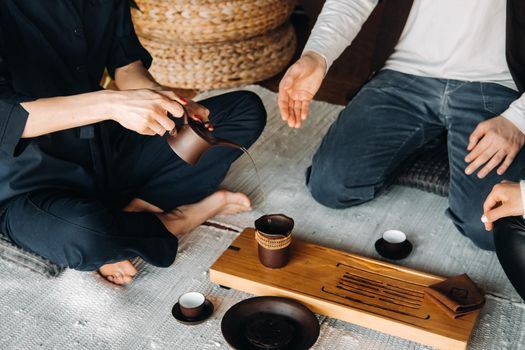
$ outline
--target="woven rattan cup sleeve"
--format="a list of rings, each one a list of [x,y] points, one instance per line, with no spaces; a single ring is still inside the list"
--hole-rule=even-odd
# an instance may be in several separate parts
[[[258,244],[262,247],[269,250],[277,250],[282,249],[288,247],[292,241],[292,237],[291,233],[286,236],[280,236],[283,238],[269,238],[263,234],[256,230],[255,233],[255,238]]]

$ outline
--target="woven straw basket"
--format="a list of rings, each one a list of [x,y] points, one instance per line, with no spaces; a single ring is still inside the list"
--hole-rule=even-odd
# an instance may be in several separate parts
[[[243,40],[230,41],[211,44],[199,44],[195,45],[177,44],[142,37],[141,42],[150,52],[155,59],[150,72],[161,84],[178,88],[193,89],[227,88],[241,85],[270,78],[285,68],[287,64],[291,59],[296,49],[296,38],[292,25],[288,22],[281,26],[264,34]]]
[[[166,42],[195,44],[200,43],[214,43],[232,40],[241,40],[265,33],[278,27],[286,21],[292,13],[296,0],[135,0],[140,10],[133,9],[133,19],[139,36]]]

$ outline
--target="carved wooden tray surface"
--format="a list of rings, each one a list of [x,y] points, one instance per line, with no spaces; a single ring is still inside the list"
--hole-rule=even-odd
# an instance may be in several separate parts
[[[254,229],[249,228],[243,231],[240,235],[215,263],[210,270],[210,279],[215,283],[257,295],[272,295],[288,297],[301,301],[315,312],[442,349],[466,349],[472,330],[479,315],[479,310],[471,314],[455,319],[449,317],[424,294],[424,287],[443,280],[444,278],[388,263],[324,247],[296,239],[292,242],[292,251],[290,263],[282,269],[270,269],[263,266],[259,261],[257,254],[257,244],[254,238]]]

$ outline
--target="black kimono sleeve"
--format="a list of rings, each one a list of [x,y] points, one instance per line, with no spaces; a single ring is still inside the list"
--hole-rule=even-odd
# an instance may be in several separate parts
[[[24,130],[28,116],[28,112],[19,103],[35,100],[33,98],[15,93],[12,88],[9,77],[7,66],[3,59],[2,39],[0,30],[0,152],[12,156]]]
[[[135,32],[131,18],[130,5],[128,0],[116,0],[115,11],[115,22],[112,45],[108,59],[107,66],[109,73],[113,78],[116,69],[127,65],[137,60],[141,60],[146,68],[149,68],[152,62],[152,58],[148,51],[142,46]]]

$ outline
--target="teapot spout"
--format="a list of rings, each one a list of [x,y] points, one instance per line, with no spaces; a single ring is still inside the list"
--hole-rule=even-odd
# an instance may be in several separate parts
[[[234,148],[239,149],[243,149],[245,148],[241,145],[232,141],[220,138],[215,138],[214,142],[213,143],[214,146],[222,146]]]

